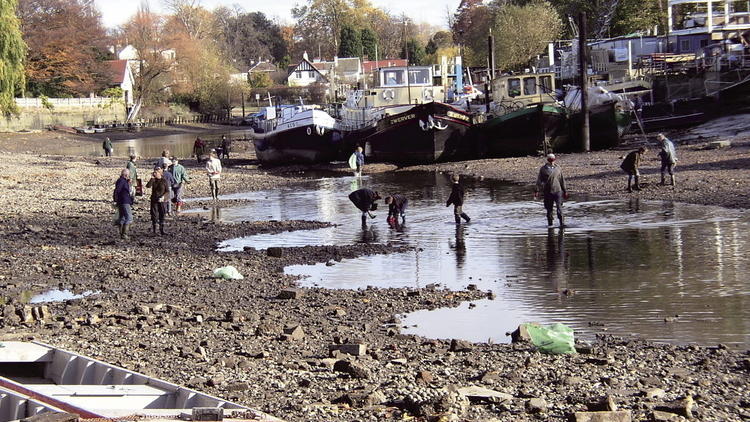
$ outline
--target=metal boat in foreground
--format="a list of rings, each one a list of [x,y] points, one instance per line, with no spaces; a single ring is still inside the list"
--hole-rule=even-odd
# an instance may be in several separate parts
[[[214,412],[221,412],[224,418],[260,421],[280,421],[259,411],[193,390],[38,342],[23,342],[9,341],[0,343],[0,422],[21,419],[49,412],[77,414],[81,419],[112,418],[175,420],[192,415],[198,408],[213,408]]]

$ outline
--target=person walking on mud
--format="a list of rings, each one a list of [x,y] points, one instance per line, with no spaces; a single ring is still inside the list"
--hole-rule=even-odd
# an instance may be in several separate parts
[[[200,137],[197,137],[194,143],[193,150],[193,154],[196,158],[197,163],[201,163],[201,158],[204,153],[204,149],[205,145],[203,141],[202,141]]]
[[[393,223],[393,224],[397,223],[397,220],[400,215],[403,225],[405,222],[405,212],[408,206],[408,199],[404,196],[400,194],[395,194],[388,196],[384,199],[385,204],[389,205],[389,211],[387,221],[389,224]]]
[[[175,181],[175,185],[173,185],[173,196],[172,201],[175,205],[175,214],[179,213],[183,204],[183,198],[185,185],[190,183],[190,178],[185,168],[181,165],[176,157],[172,157],[172,162],[171,173]]]
[[[463,187],[459,183],[460,178],[458,174],[454,174],[451,178],[452,182],[451,193],[447,201],[446,208],[452,204],[454,207],[454,218],[456,224],[461,224],[461,218],[465,219],[468,224],[471,220],[467,214],[463,212],[464,197],[465,193]]]
[[[376,217],[369,211],[373,211],[377,210],[377,200],[381,199],[379,193],[366,188],[363,188],[350,193],[348,197],[353,204],[362,212],[361,221],[363,226],[366,226],[367,218],[368,214],[373,219]]]
[[[661,161],[661,185],[665,185],[665,172],[669,173],[672,186],[675,186],[674,167],[677,161],[677,157],[675,148],[673,142],[667,138],[664,134],[660,133],[657,137],[661,144],[661,148],[658,155]]]
[[[555,163],[557,157],[553,154],[548,154],[546,164],[540,168],[533,197],[537,198],[540,191],[543,193],[544,206],[547,212],[547,217],[548,227],[553,227],[553,210],[556,206],[558,219],[561,228],[564,227],[564,219],[562,210],[563,200],[568,197],[564,179],[561,169]]]
[[[109,137],[106,137],[102,143],[102,147],[104,151],[106,157],[111,157],[112,155],[113,150],[113,146],[111,141]]]
[[[167,181],[163,178],[161,169],[157,169],[152,172],[152,177],[148,182],[146,186],[147,188],[151,188],[150,207],[150,214],[152,226],[152,233],[156,235],[156,225],[159,224],[160,234],[165,236],[164,226],[166,209],[165,211],[165,200],[167,200],[168,190]]]
[[[132,210],[133,198],[131,184],[130,171],[126,168],[121,170],[120,176],[116,182],[113,194],[113,198],[118,210],[118,223],[120,238],[128,240],[127,232],[132,221]]]
[[[222,153],[222,158],[227,159],[229,158],[229,156],[231,145],[231,141],[225,136],[227,135],[222,135],[221,147]]]
[[[628,153],[621,164],[621,168],[628,176],[627,192],[632,192],[632,190],[642,190],[639,181],[640,174],[639,171],[639,167],[642,161],[643,156],[647,150],[643,147],[638,148],[640,149]],[[635,185],[631,187],[631,183],[634,177],[635,181]]]
[[[167,201],[165,201],[165,209],[166,215],[171,216],[172,214],[172,200],[174,197],[174,186],[177,184],[173,175],[169,170],[172,161],[168,158],[169,166],[166,161],[162,166],[162,175],[167,184],[168,190]]]
[[[214,201],[218,201],[219,191],[219,181],[221,177],[222,169],[221,161],[216,157],[216,151],[212,149],[209,158],[206,165],[206,169],[209,180],[210,188],[212,197]]]
[[[363,152],[363,148],[359,145],[355,150],[354,154],[356,158],[356,174],[357,178],[362,176],[362,172],[365,161],[365,157]]]
[[[135,191],[136,196],[143,196],[143,189],[142,180],[138,176],[136,161],[136,155],[131,154],[127,163],[125,167],[129,170],[130,174],[131,185],[134,185]]]

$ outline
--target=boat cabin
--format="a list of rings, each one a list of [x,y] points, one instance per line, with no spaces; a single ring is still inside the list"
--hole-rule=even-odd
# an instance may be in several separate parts
[[[496,104],[500,104],[507,103],[525,107],[533,104],[546,103],[552,103],[556,101],[555,94],[555,73],[528,73],[530,74],[508,75],[504,75],[497,78],[492,81],[492,91],[493,99]]]
[[[433,86],[433,70],[431,66],[409,66],[407,67],[392,67],[378,69],[374,79],[379,84],[376,88],[352,91],[348,96],[347,105],[351,108],[363,108],[397,106],[420,104],[435,101],[443,102],[445,98],[445,89],[441,86]]]

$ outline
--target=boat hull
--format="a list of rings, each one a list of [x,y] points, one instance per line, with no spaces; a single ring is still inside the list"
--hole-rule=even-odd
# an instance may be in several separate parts
[[[444,103],[432,102],[418,105],[405,112],[385,117],[378,122],[373,132],[361,140],[365,145],[366,154],[370,160],[390,162],[400,164],[418,164],[474,158],[477,153],[476,143],[466,136],[469,129],[472,125],[472,117],[467,113]]]
[[[341,134],[338,130],[334,130],[310,124],[278,132],[273,132],[259,139],[255,138],[253,142],[258,160],[263,164],[270,165],[295,164],[303,164],[327,162],[344,159],[345,148]]]
[[[490,119],[476,128],[479,143],[483,148],[485,155],[492,157],[505,157],[535,155],[552,151],[556,151],[564,146],[567,141],[566,123],[567,119],[563,108],[550,105],[539,105],[523,109]]]
[[[620,110],[616,103],[607,103],[592,107],[590,111],[590,150],[598,150],[616,147],[621,143],[622,137],[630,127],[632,120],[631,112]],[[564,149],[569,150],[580,150],[581,143],[582,117],[582,112],[573,113],[569,118],[569,145]]]

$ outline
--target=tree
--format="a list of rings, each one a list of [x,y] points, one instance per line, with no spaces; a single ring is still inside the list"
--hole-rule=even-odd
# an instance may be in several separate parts
[[[284,34],[281,27],[277,24],[271,21],[261,12],[246,13],[241,9],[231,10],[227,8],[219,8],[214,11],[215,20],[218,29],[216,36],[217,41],[227,59],[237,68],[247,67],[259,59],[271,59],[277,63],[281,63],[289,52],[287,44],[288,35]]]
[[[300,37],[299,47],[306,51],[315,52],[320,51],[322,55],[332,56],[338,53],[341,30],[351,19],[351,8],[347,0],[308,0],[307,5],[302,5],[292,9],[292,16],[296,21],[295,34]]]
[[[359,57],[362,50],[362,45],[359,32],[354,28],[348,25],[342,26],[340,37],[340,43],[338,51],[338,57]]]
[[[611,23],[608,35],[617,36],[626,35],[634,32],[641,31],[645,32],[651,30],[656,26],[660,27],[662,33],[665,32],[667,25],[663,1],[659,0],[621,0],[617,8]]]
[[[164,18],[151,12],[147,4],[142,3],[134,17],[123,26],[123,35],[137,51],[138,63],[134,70],[135,84],[134,90],[137,102],[141,101],[148,104],[162,102],[165,98],[166,93],[172,84],[172,79],[169,74],[173,67],[174,61],[172,56],[171,41],[166,34]]]
[[[362,48],[362,56],[374,60],[377,55],[377,38],[376,34],[370,28],[365,28],[360,31],[360,36]]]
[[[453,46],[453,38],[452,34],[448,31],[439,31],[434,33],[426,45],[425,50],[428,55],[432,55],[436,53],[440,49],[449,47]]]
[[[426,57],[425,53],[424,48],[417,40],[412,38],[407,41],[405,50],[402,50],[402,57],[408,57],[408,61],[410,65],[423,65]]]
[[[251,88],[257,89],[258,88],[267,88],[272,86],[273,82],[271,78],[267,72],[254,72],[248,76],[248,82]]]
[[[98,92],[107,87],[111,76],[104,60],[111,58],[111,54],[108,50],[109,39],[93,0],[20,0],[18,13],[24,38],[29,48],[26,70],[27,88],[34,95],[45,95],[50,97],[69,96],[85,96],[92,92]]]
[[[17,0],[0,0],[0,113],[5,115],[16,114],[18,110],[14,99],[17,90],[22,88],[24,83],[24,61],[26,53],[26,45],[23,40],[20,28],[20,22],[16,15]]]
[[[495,35],[495,55],[499,68],[508,70],[517,68],[526,65],[530,59],[544,50],[549,42],[558,38],[561,32],[561,20],[555,9],[547,1],[537,0],[524,6],[506,5],[498,10],[494,23]]]

